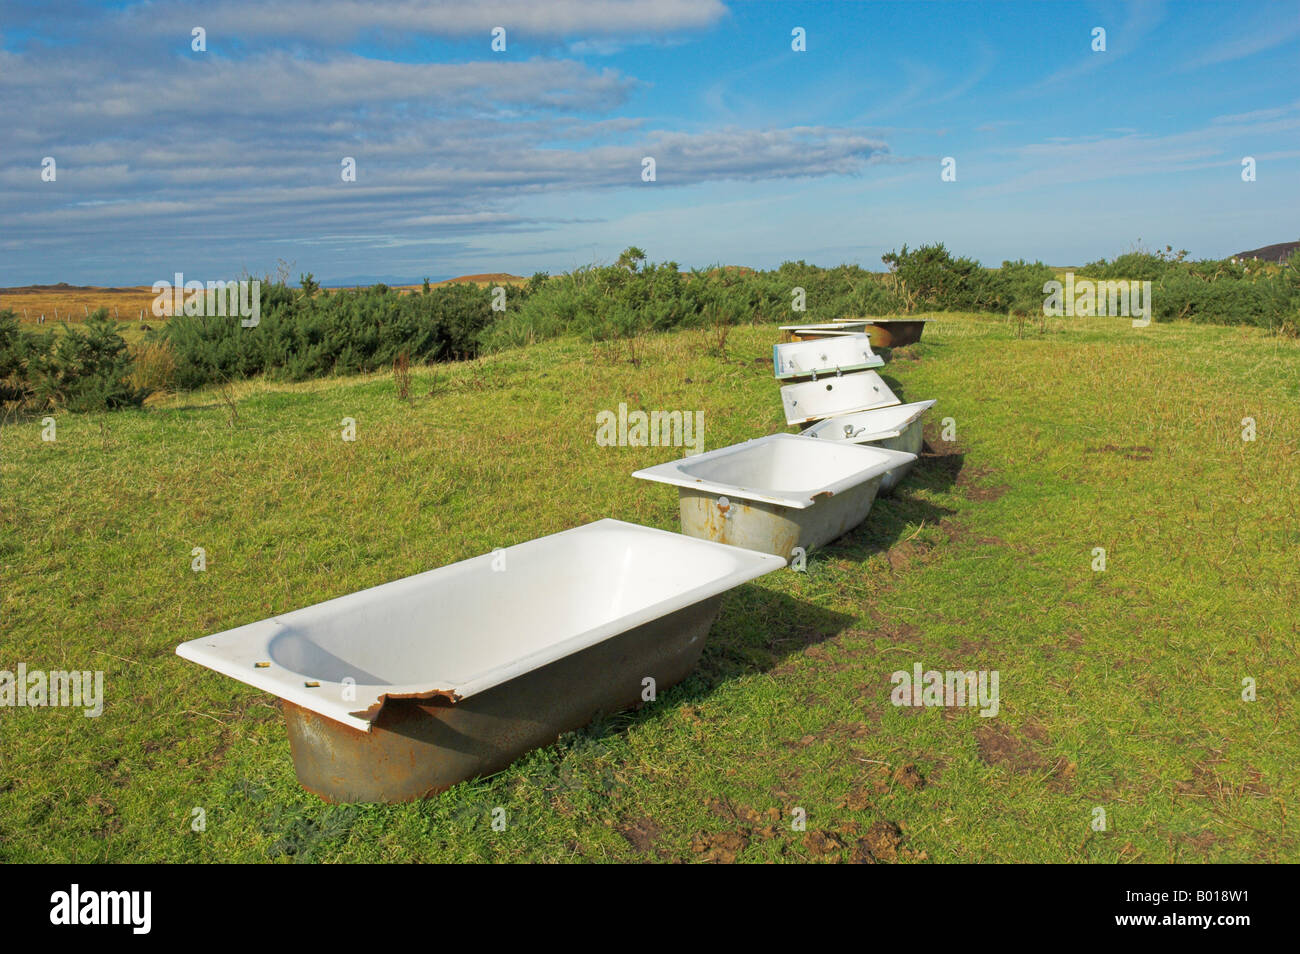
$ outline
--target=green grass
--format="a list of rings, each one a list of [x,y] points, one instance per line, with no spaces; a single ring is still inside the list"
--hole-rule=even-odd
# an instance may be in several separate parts
[[[634,365],[625,345],[593,346],[566,339],[459,365],[415,370],[411,402],[400,402],[386,374],[283,386],[259,381],[236,386],[233,407],[214,392],[184,395],[147,410],[57,418],[58,442],[42,443],[39,418],[0,427],[0,667],[103,669],[108,702],[97,720],[70,709],[0,709],[0,861],[814,860],[1053,861],[1300,861],[1297,706],[1300,683],[1300,466],[1300,345],[1256,330],[1175,324],[1132,330],[1122,318],[1051,321],[1045,334],[1001,318],[939,314],[920,345],[898,351],[883,373],[907,401],[937,397],[929,438],[935,454],[853,534],[810,556],[806,573],[779,571],[730,594],[696,675],[639,712],[616,715],[526,757],[502,773],[413,805],[329,806],[297,787],[283,726],[272,697],[174,657],[176,643],[606,516],[676,529],[676,494],[628,475],[665,457],[663,449],[596,447],[595,413],[602,408],[702,409],[708,449],[784,429],[769,361],[774,329],[733,329],[725,358],[705,351],[716,336],[697,331],[636,340]],[[926,668],[999,670],[1001,713],[892,707],[889,674],[919,661]],[[937,424],[953,417],[958,443],[940,442]],[[207,572],[189,570],[194,546],[208,551]],[[342,417],[357,419],[356,443],[340,440]],[[1241,700],[1242,678],[1257,679],[1258,701]],[[790,830],[793,809],[807,811],[807,832]],[[1241,440],[1241,419],[1257,420],[1257,440]],[[1107,570],[1092,571],[1093,547],[1106,548]],[[1096,806],[1106,809],[1107,831],[1090,829]],[[206,810],[206,830],[190,830],[193,808]],[[496,806],[507,810],[505,832],[489,824]]]

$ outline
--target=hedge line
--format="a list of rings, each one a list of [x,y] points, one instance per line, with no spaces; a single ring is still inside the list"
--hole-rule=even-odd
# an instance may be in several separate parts
[[[292,380],[379,370],[398,362],[425,363],[454,360],[569,333],[600,341],[684,327],[718,327],[731,324],[831,320],[844,317],[952,310],[1029,315],[1042,313],[1045,283],[1056,279],[1055,270],[1040,262],[1008,261],[996,270],[950,254],[941,243],[883,255],[890,272],[877,274],[849,264],[828,269],[792,261],[770,271],[723,267],[682,273],[676,262],[649,263],[640,248],[628,248],[614,265],[586,267],[553,278],[539,272],[524,285],[503,290],[456,283],[405,295],[383,285],[358,290],[324,291],[307,275],[299,288],[263,281],[259,324],[246,328],[234,317],[174,316],[132,355],[103,308],[88,320],[83,331],[65,325],[64,335],[22,331],[13,312],[0,312],[0,403],[83,410],[138,405],[151,389],[198,387],[235,378],[263,375]],[[1079,267],[1078,279],[1152,281],[1153,318],[1253,325],[1295,334],[1300,321],[1300,252],[1285,264],[1185,260],[1185,253],[1136,251]]]

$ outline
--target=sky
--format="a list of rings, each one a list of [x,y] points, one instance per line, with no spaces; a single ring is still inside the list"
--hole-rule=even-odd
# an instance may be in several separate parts
[[[325,286],[380,281],[396,284],[481,272],[554,273],[613,260],[629,244],[685,268],[725,264],[772,268],[787,260],[882,269],[882,253],[933,241],[990,265],[1018,257],[1066,267],[1144,247],[1186,249],[1193,258],[1218,257],[1300,237],[1300,3],[950,3],[505,0],[366,3],[343,0],[89,2],[70,0],[4,0],[0,7],[0,286],[48,283],[139,285],[184,273],[187,281],[309,271]],[[1244,158],[1254,159],[1254,181],[1243,181]],[[355,160],[355,181],[344,181],[343,161]],[[504,29],[505,50],[492,49],[497,27]]]

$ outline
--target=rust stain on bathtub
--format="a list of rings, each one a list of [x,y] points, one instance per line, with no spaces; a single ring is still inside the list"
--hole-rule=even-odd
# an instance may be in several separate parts
[[[560,735],[588,724],[600,712],[611,713],[640,706],[643,676],[653,675],[661,691],[678,683],[694,669],[722,600],[721,592],[463,699],[445,690],[386,699],[373,718],[370,731],[355,728],[281,698],[281,704],[298,781],[307,790],[332,802],[397,802],[432,796],[468,779],[489,775],[501,770],[532,749],[552,743]]]
[[[452,706],[461,700],[462,696],[453,690],[441,689],[432,689],[414,693],[384,693],[367,709],[351,712],[353,716],[373,722],[388,701],[430,701],[434,705]]]

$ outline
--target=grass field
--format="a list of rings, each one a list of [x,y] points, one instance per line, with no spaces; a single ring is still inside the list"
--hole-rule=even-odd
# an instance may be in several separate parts
[[[156,295],[149,286],[112,288],[88,286],[51,285],[0,288],[0,310],[12,309],[25,324],[36,325],[40,316],[45,315],[45,328],[56,328],[61,320],[73,323],[84,321],[88,315],[101,307],[107,308],[110,316],[124,323],[139,324],[141,312],[145,323],[156,322],[151,309]]]
[[[141,313],[145,325],[153,326],[170,315],[171,301],[167,301],[163,318],[159,319],[152,314],[152,306],[157,297],[151,286],[108,287],[66,285],[68,284],[0,288],[0,310],[13,309],[23,323],[35,325],[42,314],[46,317],[46,328],[57,328],[59,321],[79,322],[100,307],[107,308],[110,316],[120,321],[122,334],[130,340],[140,337],[132,334],[139,329]],[[498,282],[508,285],[523,284],[527,279],[505,273],[480,273],[430,283],[432,288],[450,284],[471,283],[481,287]],[[400,291],[419,292],[422,285],[397,286]]]
[[[920,345],[897,351],[882,373],[904,400],[934,398],[927,458],[855,533],[810,556],[806,572],[778,571],[729,595],[696,675],[642,710],[608,718],[487,778],[416,804],[331,806],[299,789],[273,698],[173,656],[176,643],[606,516],[676,529],[676,494],[628,476],[672,451],[596,446],[595,413],[616,407],[703,410],[708,449],[785,429],[770,360],[774,328],[736,328],[720,354],[714,334],[692,331],[605,346],[560,340],[467,363],[416,370],[409,403],[384,375],[181,395],[143,411],[57,417],[57,442],[42,442],[39,418],[0,427],[0,668],[104,670],[107,702],[99,719],[71,709],[0,709],[0,861],[810,860],[949,861],[1300,861],[1300,614],[1300,343],[1249,329],[1173,324],[1134,329],[1121,319],[1055,321],[1042,333],[1002,318],[937,314]],[[1001,711],[991,719],[967,710],[892,706],[890,673],[923,668],[998,670]],[[190,571],[192,547],[206,548],[207,572]],[[357,441],[341,440],[342,418],[356,419]],[[956,442],[939,439],[941,419],[954,419]],[[794,809],[806,811],[807,831],[792,830]],[[506,809],[505,831],[490,826],[495,807]],[[1257,681],[1256,701],[1242,699],[1245,678]]]

